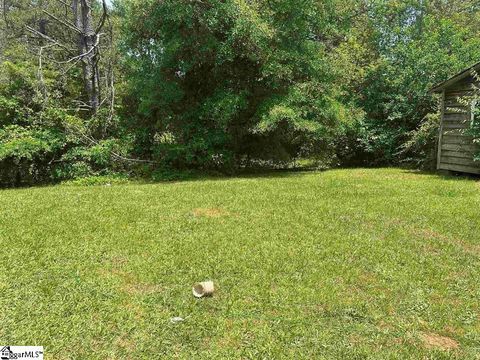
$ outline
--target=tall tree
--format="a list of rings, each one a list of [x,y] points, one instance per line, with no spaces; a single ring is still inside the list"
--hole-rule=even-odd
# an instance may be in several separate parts
[[[92,12],[92,4],[91,0],[72,0],[72,10],[75,27],[78,32],[78,46],[79,54],[73,59],[80,59],[82,63],[84,81],[86,93],[88,94],[90,107],[93,113],[97,111],[99,106],[101,93],[100,88],[100,77],[98,64],[100,53],[99,47],[101,32],[104,25],[107,14],[107,8],[105,0],[102,0],[102,7],[103,11],[99,23],[95,29]]]
[[[361,127],[362,134],[357,134],[354,138],[363,138],[359,147],[351,147],[352,152],[357,154],[356,158],[366,164],[397,164],[406,159],[403,150],[404,145],[410,141],[413,133],[421,128],[424,121],[431,121],[431,117],[425,118],[428,114],[436,111],[437,100],[427,92],[431,86],[474,63],[480,59],[480,46],[478,24],[475,20],[479,15],[478,1],[436,0],[377,1],[365,0],[367,11],[357,22],[354,35],[359,49],[368,49],[367,62],[362,65],[362,78],[355,81],[356,87],[352,91],[365,113],[365,118]]]
[[[30,0],[4,1],[0,18],[0,168],[0,184],[16,185],[48,181],[100,173],[121,167],[113,164],[114,159],[121,159],[118,142],[113,136],[118,128],[114,111],[114,89],[113,85],[116,57],[113,42],[113,22],[107,15],[106,3],[96,1]]]
[[[346,120],[348,112],[339,100],[339,89],[335,81],[335,70],[327,52],[336,45],[342,30],[338,26],[335,13],[345,6],[338,0],[306,0],[299,6],[294,0],[256,1],[237,0],[196,2],[167,0],[163,1],[126,1],[125,48],[131,71],[131,99],[137,102],[139,114],[132,115],[145,120],[137,137],[143,141],[141,148],[175,166],[228,168],[238,166],[251,160],[280,162],[301,156],[331,155],[331,144],[339,123]]]

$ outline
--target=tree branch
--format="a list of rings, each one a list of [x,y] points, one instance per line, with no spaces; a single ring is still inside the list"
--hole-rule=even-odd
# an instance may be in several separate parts
[[[46,85],[45,84],[43,74],[43,65],[42,60],[43,50],[50,47],[57,45],[52,43],[47,45],[40,47],[39,52],[38,68],[37,75],[39,83],[41,93],[42,93],[44,99],[42,100],[46,100],[48,94],[47,93]]]
[[[64,25],[80,34],[82,34],[82,31],[75,25],[61,19],[60,19],[54,15],[45,10],[43,10],[44,13],[61,24]]]
[[[108,12],[106,2],[105,0],[102,0],[102,10],[103,8],[102,16],[99,23],[96,28],[95,33],[97,33],[98,35],[99,32],[103,27],[108,16]]]
[[[97,47],[99,43],[100,37],[101,34],[97,34],[96,37],[96,41],[90,49],[86,52],[79,55],[73,57],[68,60],[59,63],[67,64],[65,63],[70,63],[77,60],[81,60],[85,57],[92,53]]]
[[[37,35],[39,36],[62,48],[71,54],[73,53],[73,50],[69,48],[65,45],[50,37],[27,25],[26,24],[26,29],[32,33]]]
[[[64,1],[62,0],[56,0],[59,2],[68,7],[72,6],[68,4]]]

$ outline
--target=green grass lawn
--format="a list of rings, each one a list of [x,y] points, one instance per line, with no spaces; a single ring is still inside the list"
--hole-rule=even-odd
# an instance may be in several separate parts
[[[63,186],[0,191],[0,243],[1,247],[0,298],[0,343],[14,345],[44,345],[47,359],[105,359],[206,358],[425,359],[480,359],[480,182],[471,179],[436,176],[396,169],[357,169],[310,173],[289,173],[266,176],[203,180],[161,184],[130,184],[91,187]],[[191,294],[193,282],[214,279],[218,289],[213,298],[197,300]],[[173,325],[169,319],[178,316],[186,320]]]

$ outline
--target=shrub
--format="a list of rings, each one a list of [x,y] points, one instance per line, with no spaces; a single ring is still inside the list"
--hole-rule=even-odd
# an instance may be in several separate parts
[[[436,168],[436,147],[439,131],[440,117],[438,113],[427,115],[419,127],[419,128],[409,133],[409,140],[402,145],[400,153],[404,163],[406,163],[416,167],[428,170],[432,170]]]

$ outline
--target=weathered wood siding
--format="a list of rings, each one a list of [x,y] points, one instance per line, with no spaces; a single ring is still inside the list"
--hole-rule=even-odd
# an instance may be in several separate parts
[[[475,153],[480,150],[473,142],[473,138],[466,133],[469,128],[472,120],[471,107],[461,103],[460,98],[467,96],[471,93],[472,84],[474,80],[470,77],[459,82],[444,90],[442,102],[442,119],[440,131],[437,165],[437,169],[464,172],[469,173],[480,174],[480,163],[473,160]]]

